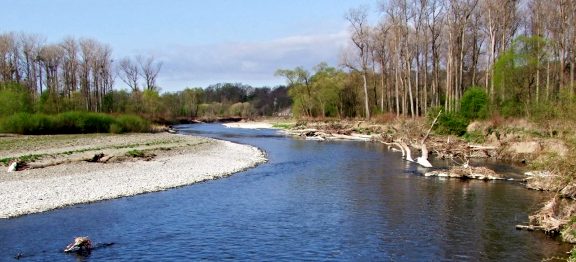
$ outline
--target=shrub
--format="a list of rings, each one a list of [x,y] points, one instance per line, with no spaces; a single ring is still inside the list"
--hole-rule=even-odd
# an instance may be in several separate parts
[[[137,116],[127,115],[123,115],[116,118],[110,115],[100,113],[84,112],[68,112],[54,115],[19,113],[3,118],[0,122],[0,131],[6,133],[31,134],[31,135],[48,134],[64,134],[87,133],[105,133],[110,132],[114,133],[137,132],[144,132],[149,131],[149,122]]]
[[[466,118],[461,115],[457,113],[445,113],[440,116],[438,120],[436,131],[441,134],[450,134],[460,136],[464,135],[466,133],[466,129],[469,122]]]
[[[486,93],[483,88],[477,87],[472,87],[465,91],[461,100],[460,111],[461,115],[465,118],[469,120],[478,119],[485,119],[488,115],[488,97]]]
[[[447,113],[443,111],[440,115],[434,127],[434,131],[439,134],[448,134],[460,136],[464,135],[466,133],[466,129],[469,122],[465,117],[458,113],[452,112]],[[441,109],[440,107],[430,109],[427,117],[431,123]]]
[[[33,107],[32,104],[32,99],[28,90],[24,87],[18,84],[14,83],[0,83],[0,116],[8,116],[20,112],[31,112]]]
[[[114,133],[112,129],[120,128],[120,133],[127,132],[146,132],[150,130],[150,123],[142,118],[138,116],[132,115],[122,115],[116,118],[116,122],[110,126],[110,132]]]

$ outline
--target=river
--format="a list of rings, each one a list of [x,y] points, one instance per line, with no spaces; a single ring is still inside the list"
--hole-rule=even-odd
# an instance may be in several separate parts
[[[20,252],[24,261],[179,261],[200,260],[299,261],[303,260],[356,261],[535,261],[554,256],[563,256],[571,248],[542,234],[515,230],[514,226],[527,221],[528,214],[537,208],[549,195],[527,190],[518,182],[498,181],[493,182],[453,180],[420,176],[417,166],[399,160],[401,155],[389,151],[381,144],[358,142],[324,142],[297,140],[281,136],[275,130],[248,130],[227,128],[216,124],[178,126],[179,133],[213,137],[256,146],[267,152],[269,162],[230,177],[165,191],[82,205],[0,221],[0,261],[11,260]],[[86,235],[98,243],[115,242],[112,246],[95,250],[87,256],[64,254],[60,250],[75,237]]]

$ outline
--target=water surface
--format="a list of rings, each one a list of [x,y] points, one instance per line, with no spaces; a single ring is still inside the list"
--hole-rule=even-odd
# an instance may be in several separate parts
[[[23,261],[142,261],[219,260],[282,261],[313,260],[344,261],[536,261],[553,256],[563,256],[570,247],[548,238],[542,234],[515,230],[513,225],[525,222],[528,215],[548,196],[543,193],[526,190],[518,183],[449,180],[419,176],[417,167],[401,161],[399,154],[389,152],[380,144],[356,142],[321,142],[297,140],[284,137],[271,130],[248,130],[224,128],[220,125],[191,125],[178,128],[182,133],[204,135],[256,146],[267,152],[269,162],[231,177],[166,191],[77,206],[0,221],[0,261],[11,260],[18,253],[23,253]],[[88,235],[96,242],[116,242],[113,246],[96,250],[86,257],[62,254],[61,249],[75,236]]]

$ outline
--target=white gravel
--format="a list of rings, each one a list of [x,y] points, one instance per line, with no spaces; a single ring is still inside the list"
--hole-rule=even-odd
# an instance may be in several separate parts
[[[172,150],[161,154],[149,161],[137,160],[115,163],[98,163],[78,162],[31,170],[19,171],[18,180],[0,180],[0,218],[6,218],[45,211],[76,204],[85,203],[134,195],[147,192],[159,191],[226,176],[249,168],[266,161],[264,153],[252,146],[242,145],[224,141],[215,140],[208,143],[185,149]]]
[[[273,129],[273,125],[269,123],[261,122],[234,122],[232,123],[228,123],[222,124],[225,126],[229,128],[234,128],[253,129]]]

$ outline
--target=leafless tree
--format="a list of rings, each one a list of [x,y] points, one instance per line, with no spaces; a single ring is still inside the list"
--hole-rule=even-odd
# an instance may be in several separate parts
[[[38,76],[39,72],[38,61],[40,49],[44,42],[43,38],[38,35],[32,34],[20,34],[19,40],[21,44],[22,50],[22,61],[24,73],[25,84],[31,93],[34,94],[38,91]]]
[[[64,40],[60,45],[63,51],[64,56],[63,59],[63,71],[62,73],[64,81],[64,92],[67,97],[70,98],[71,94],[77,90],[78,86],[78,75],[79,71],[78,60],[78,51],[79,49],[77,41],[73,38],[69,37]]]
[[[370,33],[371,29],[367,20],[367,8],[363,7],[364,8],[352,9],[346,14],[346,18],[350,24],[351,30],[351,40],[355,48],[354,52],[356,53],[357,61],[353,61],[350,56],[345,56],[343,60],[344,66],[361,73],[363,82],[365,117],[370,120],[370,110],[367,78],[369,68],[370,56],[370,49],[369,45],[370,41]]]
[[[128,58],[124,58],[119,61],[118,66],[119,70],[118,74],[121,80],[132,89],[132,92],[139,91],[138,86],[138,82],[140,75],[140,69],[137,63],[132,60],[133,59]]]
[[[158,91],[159,87],[156,84],[156,79],[160,71],[162,66],[162,62],[156,62],[154,57],[150,56],[151,57],[144,58],[138,55],[137,59],[140,69],[139,71],[145,82],[145,87],[147,90]]]

